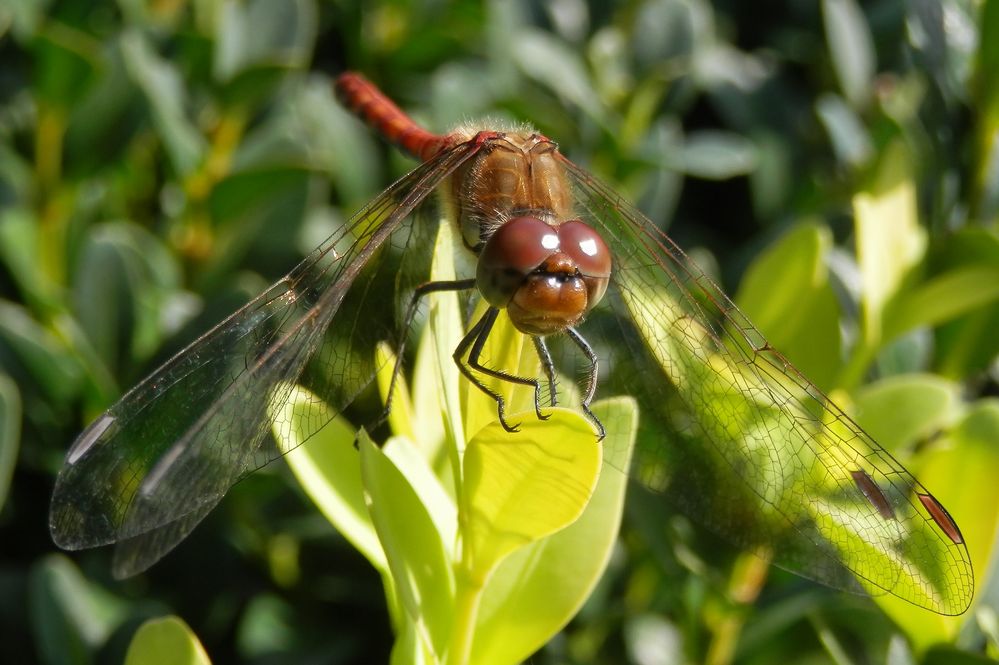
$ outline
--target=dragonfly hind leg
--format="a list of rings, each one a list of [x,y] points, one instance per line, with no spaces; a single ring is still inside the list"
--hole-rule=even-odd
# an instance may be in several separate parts
[[[416,287],[408,305],[400,332],[395,361],[383,411],[375,426],[380,425],[387,420],[391,407],[397,381],[401,374],[407,337],[415,319],[421,299],[428,294],[437,292],[450,291],[460,291],[475,288],[475,279],[454,280],[426,282]]]

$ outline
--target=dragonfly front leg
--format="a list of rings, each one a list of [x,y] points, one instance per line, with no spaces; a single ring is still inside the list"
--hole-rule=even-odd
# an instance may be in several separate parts
[[[581,408],[598,430],[598,440],[603,440],[607,433],[602,423],[591,411],[590,404],[595,394],[598,376],[598,359],[589,343],[572,327],[566,329],[566,333],[569,337],[583,352],[590,364],[587,376],[587,383],[585,395],[581,401]]]
[[[482,365],[479,361],[486,341],[495,323],[499,310],[491,307],[486,312],[459,343],[453,355],[454,360],[459,369],[476,387],[496,401],[499,421],[507,432],[518,432],[519,424],[511,425],[506,421],[505,412],[506,403],[503,397],[484,383],[474,372],[478,372],[501,380],[532,387],[535,394],[534,400],[537,417],[541,420],[547,420],[549,416],[542,413],[540,403],[540,383],[537,379],[519,376]],[[462,359],[468,351],[467,363]]]
[[[539,336],[532,336],[532,340],[547,378],[549,393],[549,406],[553,407],[557,406],[557,401],[556,380],[554,363],[543,337]],[[540,394],[536,391],[536,409],[540,409]]]

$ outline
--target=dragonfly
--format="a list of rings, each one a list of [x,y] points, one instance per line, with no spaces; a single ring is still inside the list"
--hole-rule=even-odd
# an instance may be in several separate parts
[[[632,395],[639,405],[640,427],[629,474],[634,481],[668,500],[742,549],[767,552],[774,564],[832,587],[859,593],[889,594],[946,616],[966,612],[974,593],[974,574],[962,532],[939,500],[770,344],[728,297],[662,230],[605,184],[565,157],[554,142],[529,128],[463,126],[441,136],[419,126],[360,74],[346,72],[334,84],[341,102],[390,142],[421,163],[379,195],[275,284],[163,364],[92,423],[72,444],[55,484],[49,526],[56,545],[71,550],[115,544],[114,575],[127,578],[150,567],[184,539],[237,481],[283,455],[268,433],[290,431],[292,423],[272,420],[296,383],[307,387],[340,415],[362,402],[379,369],[375,343],[394,338],[401,348],[426,293],[460,291],[473,317],[453,356],[463,376],[495,401],[498,422],[514,432],[523,418],[547,418],[546,408],[565,402],[589,418],[595,435],[612,446],[615,438],[589,409],[596,396]],[[505,318],[534,345],[535,370],[494,366],[483,350],[492,331]],[[453,224],[467,259],[466,273],[449,282],[430,281],[429,264],[439,223]],[[515,414],[494,387],[497,380],[533,389],[533,409]],[[307,422],[306,438],[329,422]],[[392,376],[401,372],[401,352]]]

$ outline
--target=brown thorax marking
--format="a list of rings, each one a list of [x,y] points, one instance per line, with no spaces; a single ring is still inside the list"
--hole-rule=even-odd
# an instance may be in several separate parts
[[[555,225],[572,217],[571,193],[568,181],[555,144],[541,135],[534,133],[511,132],[488,142],[481,151],[456,170],[452,177],[451,185],[459,228],[465,245],[476,254],[480,251],[486,239],[503,223],[514,216],[530,213]]]

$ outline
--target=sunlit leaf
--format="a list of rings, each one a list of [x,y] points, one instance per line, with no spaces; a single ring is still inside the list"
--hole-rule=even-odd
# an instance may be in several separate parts
[[[451,625],[454,586],[449,549],[452,543],[444,543],[432,517],[409,481],[392,458],[381,451],[362,431],[359,442],[365,501],[386,556],[398,599],[423,642],[437,654],[444,653]]]
[[[960,414],[959,388],[953,383],[932,375],[907,374],[882,380],[859,389],[854,396],[857,422],[886,450],[896,450],[905,445],[912,445],[920,439],[931,437],[954,421]]]
[[[613,398],[593,404],[594,414],[604,423],[610,435],[601,443],[607,455],[594,493],[580,517],[562,530],[510,554],[497,568],[486,584],[474,641],[472,662],[519,663],[544,644],[576,614],[600,579],[610,560],[622,514],[628,484],[626,475],[619,469],[628,469],[638,423],[637,407],[630,398]]]
[[[449,448],[459,454],[464,447],[467,425],[461,416],[463,412],[459,372],[452,356],[464,334],[463,320],[456,292],[444,291],[427,295],[428,319],[429,328],[435,347],[440,388],[442,397],[440,403],[445,430],[451,443]],[[430,276],[431,281],[448,281],[456,279],[455,260],[460,248],[460,239],[454,238],[451,224],[439,224]],[[451,460],[452,465],[457,469],[458,457],[454,456]]]
[[[955,428],[951,429],[942,441],[919,459],[919,473],[921,480],[946,507],[950,515],[960,526],[975,568],[975,590],[977,598],[981,599],[999,527],[999,485],[995,482],[999,469],[999,450],[994,443],[999,440],[999,401],[983,400],[976,405]],[[952,641],[968,616],[943,616],[913,607],[893,597],[878,597],[878,603],[905,631],[918,649],[924,650],[936,643]]]
[[[144,623],[135,634],[126,654],[125,665],[210,665],[211,661],[197,637],[181,618],[173,616],[156,619],[152,619]]]
[[[416,440],[413,424],[414,415],[408,385],[403,375],[393,376],[395,372],[397,357],[386,343],[379,343],[376,349],[376,365],[379,369],[376,376],[379,391],[383,404],[390,408],[388,416],[388,423],[394,435],[407,437],[411,440]],[[387,403],[391,396],[391,404]]]
[[[524,419],[518,432],[506,432],[497,421],[485,427],[469,442],[463,462],[464,482],[460,499],[464,532],[462,565],[475,583],[482,584],[496,565],[512,551],[561,529],[575,521],[585,508],[597,482],[601,461],[601,449],[591,424],[576,412],[553,408],[550,420],[542,421],[533,416]]]
[[[907,149],[901,142],[896,140],[885,150],[875,179],[867,189],[856,194],[853,201],[857,242],[857,253],[863,281],[864,334],[869,345],[878,345],[884,337],[883,310],[890,299],[897,293],[910,270],[922,259],[927,241],[925,230],[919,225],[915,186],[911,172],[911,158]]]
[[[384,552],[379,542],[365,504],[358,451],[354,449],[355,428],[341,418],[334,419],[307,440],[303,440],[303,433],[313,431],[315,422],[323,422],[332,416],[331,409],[302,387],[295,387],[280,410],[270,415],[276,424],[272,430],[281,448],[290,451],[284,456],[302,486],[330,522],[379,570],[384,572],[388,570]]]
[[[746,272],[736,296],[736,302],[767,338],[772,345],[780,351],[820,388],[829,389],[840,364],[839,307],[829,279],[826,258],[832,244],[830,233],[826,227],[805,223],[796,226],[773,245],[757,257]]]
[[[891,304],[885,313],[884,334],[889,339],[921,325],[935,326],[999,300],[999,266],[984,265],[980,266],[972,265],[953,270],[926,281],[906,292]]]

